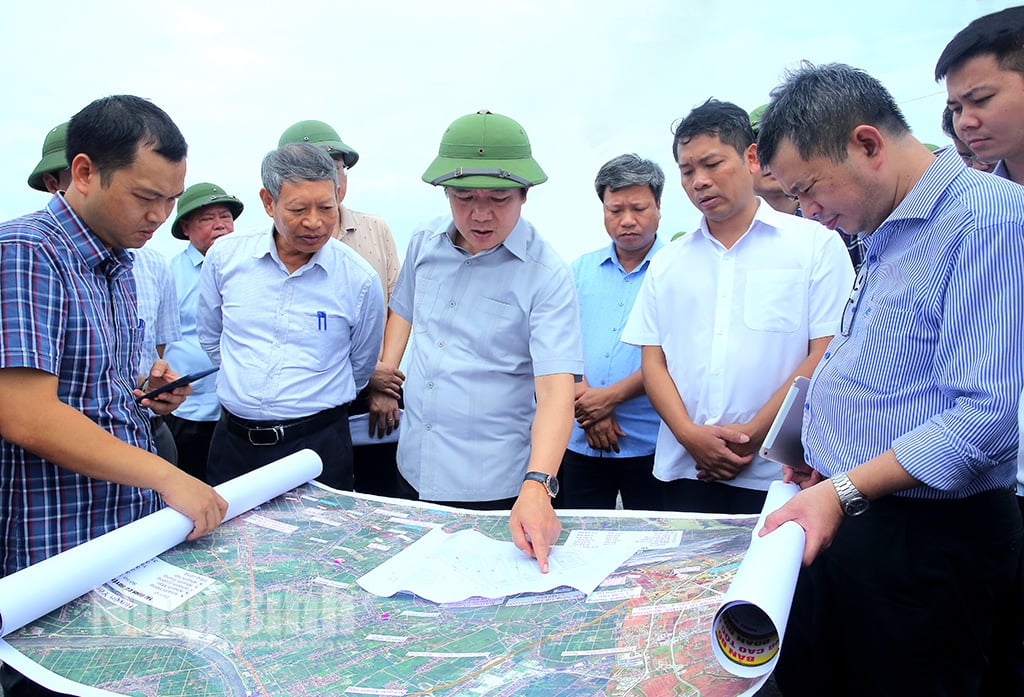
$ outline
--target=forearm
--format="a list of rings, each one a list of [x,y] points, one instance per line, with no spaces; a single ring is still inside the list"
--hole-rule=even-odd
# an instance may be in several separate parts
[[[537,405],[531,429],[531,453],[527,470],[553,474],[557,473],[572,431],[573,415],[573,376],[565,374],[538,377]]]
[[[12,417],[9,412],[4,412],[2,432],[4,439],[64,468],[91,478],[125,485],[162,491],[177,471],[171,464],[153,454],[120,440],[68,405],[54,400],[43,404],[38,404],[21,417]]]
[[[389,368],[397,369],[403,357],[411,332],[411,323],[406,320],[395,312],[390,312],[386,325],[380,363]]]
[[[847,472],[851,482],[870,500],[875,500],[896,492],[920,486],[921,482],[905,470],[897,459],[894,451],[890,449],[878,456],[854,468]]]
[[[668,370],[663,351],[660,346],[643,346],[642,368],[643,382],[647,396],[662,420],[669,428],[678,442],[682,443],[685,438],[686,431],[694,425],[690,418],[676,386]]]

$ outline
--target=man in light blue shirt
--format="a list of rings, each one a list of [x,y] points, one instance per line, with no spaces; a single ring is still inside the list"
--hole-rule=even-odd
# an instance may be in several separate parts
[[[196,318],[200,275],[206,254],[217,239],[233,232],[235,219],[243,212],[244,204],[213,183],[203,182],[188,187],[178,202],[176,217],[170,230],[175,238],[189,241],[188,247],[172,259],[170,264],[177,293],[177,305],[181,326],[181,340],[167,345],[164,357],[182,375],[195,373],[213,367],[209,357],[200,345],[197,333]],[[216,395],[216,377],[209,376],[192,383],[192,393],[176,412],[164,418],[177,444],[179,467],[199,479],[205,480],[208,454],[214,428],[220,417],[221,407]]]
[[[575,423],[560,470],[561,494],[557,503],[564,508],[615,508],[618,495],[626,509],[661,510],[664,504],[663,484],[653,476],[654,454],[660,419],[644,392],[640,348],[621,342],[621,333],[642,283],[650,258],[664,245],[657,237],[665,175],[657,163],[626,153],[604,164],[596,175],[595,188],[602,203],[605,229],[612,243],[575,260],[571,266],[579,299],[585,370],[584,380],[576,385]]]
[[[411,334],[413,341],[407,372],[405,413],[398,446],[399,487],[405,497],[473,508],[510,511],[512,540],[547,571],[547,553],[562,529],[550,501],[558,493],[557,471],[570,435],[573,416],[574,377],[583,371],[576,293],[567,266],[520,214],[529,188],[548,179],[533,157],[528,137],[517,122],[502,115],[480,112],[457,119],[443,135],[438,155],[423,176],[424,181],[445,187],[452,215],[433,222],[412,236],[391,302],[382,359],[384,366],[397,369]],[[371,418],[393,427],[399,420],[397,399],[389,398],[371,408]]]
[[[772,92],[772,102],[762,120],[758,146],[763,161],[809,216],[868,236],[867,254],[834,337],[814,374],[805,406],[803,438],[807,465],[785,471],[803,490],[766,519],[764,535],[790,520],[806,530],[805,556],[776,677],[785,695],[839,694],[1014,694],[1001,681],[1013,639],[1004,623],[1018,596],[1014,581],[1020,557],[1023,524],[1014,497],[1018,402],[1024,380],[1024,189],[967,167],[954,150],[936,157],[913,137],[894,99],[876,79],[847,65],[803,66]]]
[[[351,490],[353,481],[351,440],[346,406],[368,381],[375,367],[382,339],[384,320],[383,290],[376,272],[359,255],[332,237],[339,224],[337,171],[331,158],[316,145],[288,144],[268,154],[263,161],[261,199],[274,224],[270,233],[234,234],[219,241],[207,254],[200,280],[197,327],[200,343],[221,370],[217,375],[217,393],[224,410],[212,437],[207,473],[208,482],[219,483],[304,448],[314,449],[325,463],[320,481],[335,488]]]

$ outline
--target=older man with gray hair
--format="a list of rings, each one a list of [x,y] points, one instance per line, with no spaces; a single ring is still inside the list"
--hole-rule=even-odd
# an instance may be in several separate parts
[[[597,175],[594,186],[603,206],[604,227],[612,243],[573,261],[571,268],[579,298],[585,372],[583,381],[577,384],[574,406],[576,422],[560,470],[562,477],[562,495],[557,503],[567,508],[615,508],[619,494],[626,509],[660,510],[663,503],[662,483],[653,476],[654,454],[660,420],[645,393],[640,367],[641,349],[619,341],[651,258],[664,244],[657,236],[665,176],[658,164],[634,154],[623,154],[602,165]]]
[[[359,255],[333,238],[339,224],[337,171],[331,158],[317,146],[289,143],[263,158],[261,200],[273,223],[270,233],[235,234],[223,239],[208,252],[200,280],[197,331],[201,345],[220,368],[216,391],[224,409],[212,437],[207,477],[213,485],[305,448],[316,450],[325,464],[321,482],[338,489],[352,489],[352,450],[346,408],[373,373],[382,339],[385,313],[382,288],[377,273]]]

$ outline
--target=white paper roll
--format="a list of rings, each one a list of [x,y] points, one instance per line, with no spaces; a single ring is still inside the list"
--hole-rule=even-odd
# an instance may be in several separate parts
[[[184,541],[193,528],[193,523],[188,517],[170,508],[164,509],[0,579],[0,636],[5,636],[129,570],[159,555]],[[214,488],[229,504],[225,522],[320,475],[322,471],[322,459],[313,451],[307,449],[281,459]]]
[[[752,534],[751,544],[714,618],[712,625],[712,649],[719,663],[732,674],[747,678],[767,677],[777,662],[800,569],[805,541],[805,532],[796,522],[789,521],[763,538],[758,536],[767,515],[780,507],[800,490],[796,484],[771,483],[763,510]]]

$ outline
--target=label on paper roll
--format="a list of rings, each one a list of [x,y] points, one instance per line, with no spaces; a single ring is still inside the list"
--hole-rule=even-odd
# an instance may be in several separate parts
[[[716,619],[714,631],[715,638],[722,653],[731,661],[741,666],[756,667],[764,665],[771,661],[779,651],[780,641],[778,631],[766,613],[753,604],[736,604],[721,612]]]

